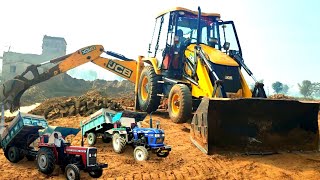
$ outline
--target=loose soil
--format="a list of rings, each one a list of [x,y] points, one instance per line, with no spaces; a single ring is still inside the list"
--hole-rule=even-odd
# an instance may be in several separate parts
[[[316,152],[310,153],[283,153],[274,155],[262,156],[249,156],[238,154],[217,154],[208,156],[199,151],[189,140],[189,134],[190,124],[176,124],[172,123],[165,112],[159,112],[153,116],[153,122],[160,121],[161,128],[165,130],[166,136],[165,142],[172,147],[172,151],[167,158],[159,158],[152,154],[149,161],[142,163],[136,163],[133,157],[133,149],[129,146],[123,154],[117,154],[113,152],[111,144],[104,143],[99,138],[96,146],[98,149],[98,161],[108,163],[109,167],[103,171],[103,175],[100,179],[198,179],[306,179],[315,180],[320,178],[320,154]],[[35,162],[30,162],[25,159],[16,164],[10,163],[4,156],[2,151],[0,151],[0,169],[1,179],[65,179],[64,175],[57,168],[53,175],[47,176],[37,171]],[[83,117],[68,117],[48,121],[50,125],[54,125],[79,128],[79,124]],[[80,145],[81,138],[80,134],[72,138],[72,145]],[[90,179],[88,174],[81,172],[82,179]],[[148,126],[148,116],[142,126]],[[318,117],[320,121],[320,112]]]

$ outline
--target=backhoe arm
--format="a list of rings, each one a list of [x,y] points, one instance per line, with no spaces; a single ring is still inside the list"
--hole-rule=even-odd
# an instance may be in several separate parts
[[[30,65],[22,74],[15,77],[11,80],[6,81],[5,83],[0,86],[0,100],[4,105],[5,109],[10,109],[11,113],[12,112],[20,108],[20,99],[23,94],[29,87],[47,80],[57,75],[65,72],[76,67],[88,62],[92,62],[104,68],[133,82],[135,82],[136,70],[136,61],[130,60],[123,61],[119,60],[114,60],[101,57],[100,56],[104,51],[103,46],[99,45],[94,45],[92,46],[88,46],[79,50],[75,52],[43,63],[36,65]],[[38,68],[44,65],[50,63],[57,64],[43,73],[39,73]],[[30,78],[25,77],[32,72],[33,78]]]

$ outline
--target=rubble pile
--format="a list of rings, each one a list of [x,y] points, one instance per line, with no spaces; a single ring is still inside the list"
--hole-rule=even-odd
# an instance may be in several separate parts
[[[119,102],[114,101],[109,99],[105,96],[102,95],[96,91],[90,91],[85,94],[81,96],[77,97],[73,96],[74,97],[67,97],[53,98],[45,101],[39,106],[35,109],[29,112],[30,114],[41,115],[48,119],[54,119],[64,117],[74,116],[78,115],[83,116],[88,116],[101,108],[108,108],[117,111],[121,111],[123,109]]]
[[[296,98],[288,96],[287,96],[283,94],[275,94],[270,96],[267,98],[274,99],[291,99],[289,100],[293,99],[292,100]]]

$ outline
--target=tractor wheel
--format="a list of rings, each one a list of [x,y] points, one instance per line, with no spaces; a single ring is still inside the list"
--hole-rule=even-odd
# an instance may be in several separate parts
[[[80,171],[78,167],[76,165],[72,164],[68,164],[65,169],[65,175],[67,180],[80,180]]]
[[[10,162],[15,163],[19,162],[21,160],[20,155],[20,151],[17,147],[13,146],[9,148],[7,152],[7,158]]]
[[[97,178],[101,177],[103,173],[103,169],[97,169],[99,170],[89,171],[89,175],[93,178]]]
[[[36,158],[36,156],[28,155],[26,155],[27,160],[30,161],[34,161]]]
[[[168,156],[169,154],[169,152],[162,152],[164,153],[160,152],[158,152],[155,154],[159,157],[163,157],[163,158]]]
[[[187,85],[181,84],[175,84],[170,91],[169,96],[168,102],[169,115],[173,122],[178,123],[184,123],[191,118],[192,112],[192,96],[190,90]]]
[[[45,148],[40,148],[37,154],[37,166],[40,172],[41,172],[48,175],[52,173],[54,171],[56,159],[52,150],[53,149]]]
[[[25,155],[23,151],[21,150],[19,150],[20,152],[19,160],[20,159],[19,161],[23,159],[24,159]]]
[[[115,152],[120,154],[121,152],[122,154],[125,149],[126,145],[126,140],[122,137],[121,136],[119,133],[115,133],[112,138],[112,142],[113,148]]]
[[[92,132],[91,132],[87,135],[87,139],[89,146],[93,146],[96,142],[96,134]]]
[[[161,79],[160,78],[155,72],[153,68],[153,66],[146,66],[142,71],[139,81],[138,88],[138,99],[139,105],[141,110],[145,112],[150,113],[153,111],[157,110],[159,105],[160,105],[160,96],[156,95],[160,93],[160,88],[161,88],[157,82]]]
[[[136,161],[145,161],[149,159],[149,154],[147,150],[144,146],[137,146],[134,150],[134,157]]]

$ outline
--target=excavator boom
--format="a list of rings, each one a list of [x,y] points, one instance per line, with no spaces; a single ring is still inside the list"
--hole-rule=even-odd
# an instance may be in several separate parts
[[[132,82],[135,82],[136,74],[136,67],[137,62],[126,58],[122,58],[125,60],[114,59],[110,59],[99,56],[105,51],[102,45],[93,45],[82,48],[75,52],[43,63],[36,65],[29,65],[26,69],[22,74],[17,76],[11,80],[6,81],[5,83],[0,86],[0,102],[4,103],[4,108],[8,109],[12,112],[20,108],[20,99],[24,92],[29,88],[34,85],[50,79],[51,78],[83,64],[91,62],[120,76]],[[57,64],[51,68],[44,72],[40,74],[37,68],[48,63]],[[30,71],[34,77],[28,79],[27,75]],[[116,53],[111,53],[111,55],[114,55]]]

